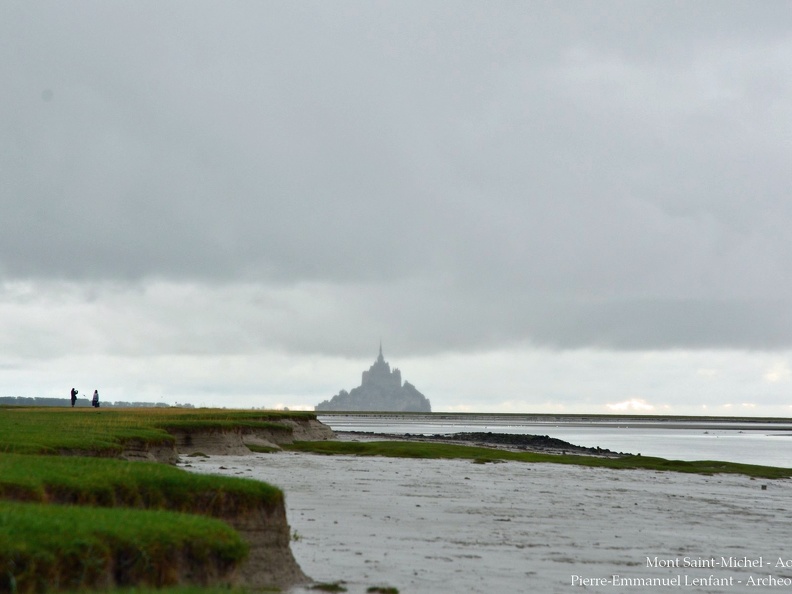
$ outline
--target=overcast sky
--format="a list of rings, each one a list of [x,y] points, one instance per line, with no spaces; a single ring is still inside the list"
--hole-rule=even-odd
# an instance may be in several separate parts
[[[233,407],[309,407],[359,383],[382,341],[386,358],[440,410],[531,412],[646,412],[792,416],[792,5],[788,2],[670,1],[482,1],[116,2],[6,0],[0,14],[0,395],[67,396],[72,385],[110,400],[153,400]]]

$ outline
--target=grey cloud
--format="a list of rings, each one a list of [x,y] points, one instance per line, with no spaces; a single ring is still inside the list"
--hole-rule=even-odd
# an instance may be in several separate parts
[[[789,3],[698,2],[514,3],[320,3],[137,3],[133,6],[83,2],[68,7],[55,3],[10,3],[0,27],[0,75],[8,82],[0,91],[0,278],[105,282],[255,283],[263,294],[314,284],[325,288],[326,309],[307,301],[261,331],[295,350],[364,349],[360,330],[389,334],[416,352],[527,342],[561,348],[784,347],[792,342],[787,310],[791,298],[789,221],[792,46]],[[325,346],[315,344],[318,327],[337,330]],[[343,319],[355,332],[337,328]]]

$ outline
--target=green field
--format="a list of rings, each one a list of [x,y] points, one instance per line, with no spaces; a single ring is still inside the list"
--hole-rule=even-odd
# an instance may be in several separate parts
[[[98,455],[113,456],[122,450],[126,442],[135,441],[152,444],[173,443],[174,438],[167,430],[222,430],[236,427],[254,429],[258,428],[291,432],[292,427],[278,422],[288,418],[315,418],[312,413],[269,411],[243,411],[219,409],[188,409],[166,408],[112,409],[0,407],[0,452],[58,454],[68,451],[78,451]]]
[[[247,543],[223,520],[256,509],[283,505],[283,492],[261,481],[194,474],[163,464],[114,459],[130,441],[151,444],[174,443],[170,431],[213,431],[266,428],[271,431],[293,431],[284,419],[315,418],[309,413],[196,409],[119,409],[115,410],[0,407],[0,591],[22,593],[61,591],[111,591],[118,586],[125,586],[128,593],[148,591],[128,588],[176,585],[185,580],[197,586],[173,592],[206,594],[226,589],[233,569],[247,556]],[[83,453],[92,457],[52,455]],[[219,584],[205,589],[197,585]]]
[[[4,568],[6,576],[13,575],[14,586],[21,592],[57,590],[101,584],[110,571],[122,583],[141,583],[155,586],[179,584],[178,566],[185,559],[195,566],[206,566],[211,561],[229,570],[247,556],[247,545],[229,525],[219,520],[196,515],[154,510],[141,510],[125,508],[99,508],[77,505],[64,506],[48,504],[0,502],[0,566]]]
[[[168,465],[151,462],[138,462],[132,463],[117,459],[10,454],[0,454],[0,499],[33,502],[46,502],[94,506],[164,509],[219,517],[253,508],[262,503],[273,504],[281,502],[284,494],[278,489],[261,481],[194,474]]]

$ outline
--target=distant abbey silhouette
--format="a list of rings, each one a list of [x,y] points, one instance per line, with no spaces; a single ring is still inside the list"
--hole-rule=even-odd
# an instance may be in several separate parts
[[[401,412],[431,412],[431,402],[411,384],[405,381],[402,386],[401,373],[396,367],[391,371],[390,366],[384,359],[380,342],[379,354],[373,365],[366,371],[362,371],[362,384],[349,392],[342,390],[330,399],[322,402],[315,407],[316,411],[378,411]]]

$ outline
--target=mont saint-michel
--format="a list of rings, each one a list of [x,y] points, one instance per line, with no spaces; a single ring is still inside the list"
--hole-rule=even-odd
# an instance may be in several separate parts
[[[431,412],[431,402],[411,384],[406,381],[402,384],[400,369],[395,368],[391,370],[389,363],[384,360],[381,344],[378,358],[367,371],[362,371],[362,382],[360,386],[353,389],[349,392],[342,390],[330,399],[322,402],[314,408],[318,411],[383,411],[406,412]]]

